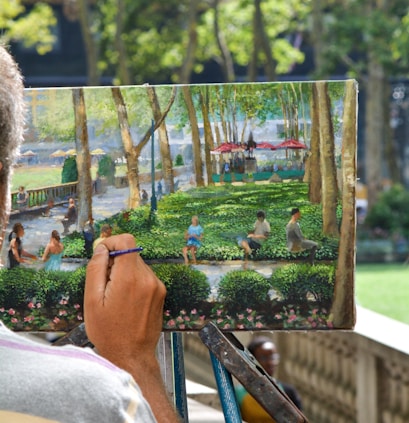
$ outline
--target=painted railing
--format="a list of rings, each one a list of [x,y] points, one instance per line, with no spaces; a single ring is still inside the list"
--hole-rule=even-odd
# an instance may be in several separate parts
[[[26,211],[31,209],[35,210],[39,208],[46,207],[49,200],[52,200],[55,205],[61,204],[67,201],[68,198],[72,196],[76,197],[77,193],[77,188],[78,182],[73,182],[57,185],[49,186],[33,189],[27,189],[28,197],[27,205],[23,207]],[[20,210],[17,200],[18,191],[13,191],[11,195],[12,213],[18,213]]]
[[[277,377],[294,385],[302,396],[304,412],[311,423],[400,423],[409,422],[409,326],[364,309],[358,307],[358,322],[354,331],[288,332],[275,332],[272,336],[277,345],[281,358]],[[196,334],[186,334],[184,338],[186,370],[187,377],[195,381],[215,387],[208,352]],[[251,337],[251,333],[235,333],[244,345]]]

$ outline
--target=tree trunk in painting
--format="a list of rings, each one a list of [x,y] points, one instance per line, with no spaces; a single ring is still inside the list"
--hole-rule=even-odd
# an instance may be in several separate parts
[[[323,220],[323,232],[325,235],[338,236],[339,232],[337,223],[336,214],[338,199],[338,191],[336,173],[334,137],[331,115],[331,104],[328,92],[328,82],[316,82],[319,111],[320,150],[320,160],[322,175],[322,198]]]
[[[91,157],[89,149],[87,123],[86,109],[84,97],[84,92],[82,88],[77,88],[72,90],[73,101],[75,120],[75,141],[77,154],[76,158],[78,174],[78,199],[79,203],[78,210],[78,226],[82,230],[86,222],[92,215],[92,179],[90,170],[91,168]]]
[[[313,84],[312,90],[311,113],[311,140],[310,151],[307,160],[308,169],[306,169],[306,174],[308,171],[309,193],[309,199],[312,204],[319,204],[321,201],[321,178],[320,155],[320,137],[319,128],[320,124],[319,119],[319,114],[318,97],[316,84]]]
[[[122,141],[125,152],[125,155],[127,163],[127,172],[129,187],[129,208],[136,208],[140,203],[139,179],[138,156],[137,150],[134,147],[129,125],[127,110],[120,88],[116,87],[111,88],[112,94],[116,108]]]
[[[182,90],[187,108],[190,123],[192,138],[193,155],[194,163],[194,169],[196,181],[196,185],[200,187],[204,185],[203,172],[202,168],[201,147],[199,131],[196,113],[194,105],[189,86],[186,85],[182,87]]]
[[[352,328],[355,322],[355,312],[350,313],[354,308],[354,275],[355,253],[355,197],[356,163],[357,101],[357,87],[355,81],[351,80],[346,82],[346,90],[344,102],[343,123],[342,156],[342,179],[343,183],[342,192],[342,213],[341,236],[339,244],[338,263],[337,267],[333,301],[331,313],[333,316],[333,322],[336,328]]]
[[[208,104],[209,87],[207,85],[201,88],[200,94],[200,98],[202,111],[204,131],[205,147],[205,161],[206,165],[207,181],[208,185],[213,185],[212,174],[212,163],[211,152],[214,148],[214,142],[213,135],[211,127],[209,115]]]
[[[159,142],[163,176],[166,189],[166,192],[174,192],[174,175],[171,155],[168,135],[166,125],[164,120],[158,128],[159,136]],[[154,87],[148,86],[147,91],[148,97],[151,105],[153,114],[155,121],[159,121],[162,115],[159,102],[157,96],[156,91]]]

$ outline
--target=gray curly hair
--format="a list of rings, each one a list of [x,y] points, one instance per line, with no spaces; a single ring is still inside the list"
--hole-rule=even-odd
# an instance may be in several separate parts
[[[0,250],[1,250],[8,221],[11,203],[10,194],[10,182],[14,163],[22,141],[25,121],[24,98],[24,90],[23,79],[16,63],[3,44],[0,44],[0,203],[2,206],[0,209]]]

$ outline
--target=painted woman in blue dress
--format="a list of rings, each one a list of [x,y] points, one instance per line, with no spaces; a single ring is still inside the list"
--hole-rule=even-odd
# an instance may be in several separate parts
[[[57,230],[53,230],[51,234],[50,240],[47,245],[44,252],[42,259],[45,263],[44,270],[60,270],[63,255],[64,245],[61,243],[60,236]]]
[[[192,259],[193,264],[196,264],[196,254],[197,250],[201,245],[201,241],[203,237],[203,228],[200,226],[198,216],[192,216],[192,222],[188,229],[185,233],[186,246],[184,246],[182,251],[184,258],[185,265],[189,264],[188,253],[190,252]]]

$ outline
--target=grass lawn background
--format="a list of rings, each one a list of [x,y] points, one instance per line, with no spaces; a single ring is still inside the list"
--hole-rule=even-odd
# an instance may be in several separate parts
[[[358,305],[407,324],[409,324],[409,265],[405,265],[401,263],[393,263],[389,264],[358,264],[356,272],[356,301]]]

